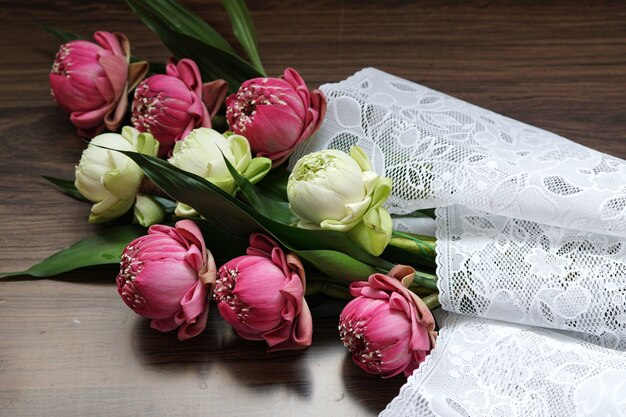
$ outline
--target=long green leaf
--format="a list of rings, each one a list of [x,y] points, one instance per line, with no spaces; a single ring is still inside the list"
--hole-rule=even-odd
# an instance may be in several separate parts
[[[107,230],[81,240],[67,248],[56,253],[28,269],[23,271],[4,274],[3,277],[26,275],[37,277],[45,277],[60,274],[75,269],[90,266],[119,263],[123,249],[134,239],[145,234],[147,229],[137,225],[130,225]]]
[[[82,201],[88,201],[76,188],[73,181],[60,179],[58,178],[47,176],[43,176],[43,178],[55,185],[62,191],[66,194],[77,200]]]
[[[430,258],[418,255],[404,248],[398,247],[390,243],[385,249],[381,256],[395,264],[401,264],[425,267],[428,270],[435,271],[436,265],[434,258]]]
[[[246,61],[237,56],[231,48],[226,49],[219,43],[198,35],[196,26],[185,19],[186,25],[180,24],[180,14],[178,19],[172,19],[169,15],[158,9],[157,4],[164,3],[169,6],[176,3],[169,0],[159,0],[154,2],[135,0],[127,0],[127,2],[149,27],[158,35],[165,46],[178,58],[190,58],[196,62],[205,80],[223,79],[228,82],[230,92],[235,92],[245,80],[262,76],[260,72]],[[173,16],[178,14],[176,7],[171,7]]]
[[[295,251],[295,253],[321,272],[331,277],[343,282],[348,281],[359,281],[366,280],[371,275],[379,271],[375,268],[369,265],[355,259],[341,252],[330,250],[308,250],[304,251]]]
[[[276,201],[288,202],[287,189],[288,180],[290,173],[285,166],[286,164],[280,166],[271,170],[256,186],[262,193],[263,195]]]
[[[174,199],[192,207],[216,227],[220,229],[247,238],[253,231],[266,231],[290,250],[313,250],[322,249],[335,250],[381,270],[389,270],[393,264],[367,253],[345,234],[339,232],[318,230],[308,230],[286,225],[264,216],[251,207],[229,195],[201,177],[181,170],[157,158],[133,152],[120,151],[134,160],[151,180]]]
[[[236,257],[244,255],[249,245],[248,240],[234,234],[222,230],[216,227],[205,219],[193,219],[200,228],[203,234],[207,248],[211,251],[218,265],[223,264]]]
[[[226,157],[222,154],[223,159],[231,175],[234,179],[237,185],[248,201],[249,204],[261,214],[265,216],[270,216],[270,212],[271,208],[267,205],[261,194],[247,179],[242,176]]]
[[[223,0],[222,3],[228,14],[232,25],[234,34],[245,51],[254,67],[264,76],[267,75],[262,65],[258,51],[257,38],[252,18],[243,0]]]
[[[174,0],[126,0],[127,3],[140,18],[152,29],[156,31],[151,25],[156,18],[163,24],[171,29],[190,36],[207,44],[234,54],[235,52],[231,45],[211,26],[195,14]]]
[[[268,217],[280,223],[288,225],[295,223],[297,219],[290,209],[287,201],[276,200],[266,196],[253,184],[246,178],[241,175],[225,156],[224,158],[225,163],[230,173],[235,180],[241,192],[246,198],[248,202],[257,212],[266,217]]]
[[[231,233],[246,239],[252,233],[262,229],[253,217],[240,209],[240,202],[209,182],[194,174],[182,170],[160,159],[129,151],[120,151],[135,161],[143,170],[147,177],[151,180],[174,200],[191,206],[214,226],[225,232]]]
[[[47,26],[44,26],[44,29],[51,34],[55,36],[65,43],[74,40],[79,40],[84,39],[81,35],[74,33],[65,31],[55,28]]]

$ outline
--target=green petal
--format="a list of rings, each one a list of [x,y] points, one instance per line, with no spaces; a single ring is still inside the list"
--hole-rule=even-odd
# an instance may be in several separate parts
[[[233,177],[228,178],[206,178],[206,180],[210,182],[227,193],[233,195],[235,191],[236,187],[236,183]]]
[[[157,156],[159,148],[159,143],[153,136],[153,135],[147,132],[143,132],[137,136],[137,151],[140,153],[152,156]]]
[[[111,193],[121,199],[132,197],[136,196],[141,181],[143,177],[143,173],[139,167],[135,163],[129,162],[124,168],[107,171],[102,178],[103,186]]]
[[[373,171],[373,168],[369,159],[363,149],[356,145],[352,146],[349,152],[349,156],[354,159],[363,171]]]
[[[348,234],[360,246],[371,254],[377,256],[381,254],[391,239],[393,223],[390,215],[382,206],[371,210],[364,216],[363,221],[353,228]]]
[[[250,163],[244,172],[241,173],[243,177],[244,177],[253,184],[258,182],[265,177],[270,170],[272,165],[272,161],[268,158],[262,157],[256,157],[251,160]]]
[[[384,177],[380,177],[378,181],[372,194],[372,203],[371,208],[376,208],[381,206],[389,197],[391,193],[392,189],[392,179]]]
[[[93,212],[94,208],[99,204],[104,203],[102,202],[97,204],[92,207],[92,211],[88,218],[88,222],[92,224],[96,224],[105,222],[119,217],[126,213],[132,206],[134,201],[134,196],[132,197],[120,200],[106,209],[100,212]]]
[[[139,194],[137,197],[134,208],[134,217],[137,222],[144,227],[148,227],[154,224],[161,223],[165,217],[165,212],[162,206],[154,200],[154,197]]]
[[[251,154],[249,142],[247,140],[244,136],[233,134],[228,137],[228,142],[231,150],[234,156],[234,165],[238,172],[242,172],[246,170],[252,159]]]
[[[175,209],[175,215],[181,217],[195,217],[199,216],[199,213],[190,206],[186,204],[178,202]]]

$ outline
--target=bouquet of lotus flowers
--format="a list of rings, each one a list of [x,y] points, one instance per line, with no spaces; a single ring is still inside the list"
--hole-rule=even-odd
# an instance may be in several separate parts
[[[190,339],[205,330],[210,303],[242,338],[266,342],[269,351],[306,348],[312,343],[313,323],[311,310],[333,305],[339,319],[340,337],[362,369],[385,376],[410,375],[436,344],[435,322],[430,310],[438,305],[433,237],[393,230],[393,218],[384,206],[392,191],[392,180],[376,173],[365,151],[357,145],[345,151],[326,149],[302,155],[288,171],[288,158],[318,131],[325,118],[328,100],[319,89],[310,89],[296,70],[288,67],[280,77],[267,77],[258,56],[251,20],[243,1],[223,2],[250,62],[240,58],[219,34],[173,0],[153,1],[128,1],[129,5],[159,36],[174,55],[165,65],[151,64],[131,56],[129,39],[121,33],[96,32],[92,42],[55,29],[66,41],[58,50],[50,75],[53,98],[68,114],[80,137],[89,141],[76,168],[74,181],[48,178],[70,195],[91,204],[88,221],[108,226],[101,234],[87,238],[22,273],[45,277],[82,266],[120,262],[117,289],[123,301],[136,313],[151,320],[151,328],[165,332],[176,330],[180,340]],[[432,212],[412,215],[432,222]]]
[[[539,401],[547,415],[592,415],[615,401],[626,380],[626,362],[616,351],[626,347],[626,188],[626,162],[583,147],[557,136],[374,69],[363,70],[344,81],[311,90],[296,70],[288,67],[280,77],[267,77],[259,59],[253,25],[243,1],[223,1],[247,60],[239,55],[214,29],[173,0],[126,0],[175,56],[165,65],[149,64],[131,55],[129,40],[121,33],[96,32],[94,42],[55,30],[63,39],[49,78],[54,98],[88,144],[76,168],[76,180],[48,179],[70,195],[91,204],[88,221],[107,225],[99,235],[87,238],[20,273],[45,277],[92,264],[121,263],[116,285],[123,302],[160,332],[176,331],[180,340],[190,339],[205,330],[211,302],[241,338],[266,343],[269,352],[306,348],[312,343],[315,309],[338,305],[339,337],[363,371],[389,377],[401,374],[411,378],[384,415],[493,415],[504,412],[530,415]],[[585,394],[588,387],[600,384],[607,393],[606,401]],[[521,357],[527,370],[512,374]],[[431,310],[436,309],[440,335]],[[574,399],[564,407],[559,398]]]

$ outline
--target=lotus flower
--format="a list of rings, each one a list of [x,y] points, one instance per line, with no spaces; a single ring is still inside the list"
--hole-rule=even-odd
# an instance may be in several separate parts
[[[252,158],[249,144],[244,136],[232,134],[227,137],[212,129],[204,128],[197,128],[190,132],[185,139],[176,143],[172,155],[168,162],[176,167],[195,174],[201,176],[229,194],[234,194],[237,189],[237,185],[227,166],[224,157],[228,160],[238,172],[252,183],[257,183],[268,173],[271,167],[271,161],[266,158]],[[176,214],[180,216],[193,216],[197,214],[191,207],[183,203],[177,203]]]
[[[192,130],[199,127],[211,127],[211,119],[219,109],[226,95],[227,83],[223,80],[218,80],[208,83],[202,84],[200,72],[195,62],[189,59],[182,59],[175,64],[173,60],[166,66],[166,74],[153,75],[142,82],[136,89],[133,101],[131,122],[139,131],[152,133],[161,144],[159,156],[165,156],[171,151],[175,143],[183,139]]]
[[[366,155],[359,147],[355,146],[350,151],[350,155],[338,150],[327,150],[311,153],[298,160],[288,180],[287,191],[290,209],[300,219],[297,225],[302,228],[331,230],[346,232],[362,247],[376,256],[382,253],[391,238],[392,222],[390,215],[382,205],[391,193],[391,180],[375,173]]]
[[[89,218],[89,223],[101,223],[120,217],[130,209],[136,201],[144,176],[142,169],[131,159],[125,155],[112,149],[137,152],[153,156],[157,155],[159,143],[148,133],[141,133],[129,126],[125,126],[120,134],[114,133],[103,133],[92,139],[87,148],[83,151],[79,164],[75,169],[75,187],[84,197],[94,203]],[[135,216],[140,223],[146,225],[151,220],[159,220],[163,212],[155,213],[155,206],[149,207],[150,202],[141,198],[141,203],[136,207]]]
[[[165,332],[178,328],[178,340],[185,340],[198,335],[204,330],[208,316],[208,296],[216,276],[216,266],[211,253],[207,250],[200,229],[190,220],[183,220],[176,223],[174,227],[155,225],[149,228],[148,234],[132,241],[123,252],[119,273],[116,280],[119,293],[125,303],[139,315],[151,319],[151,328]]]
[[[70,120],[78,129],[78,134],[87,138],[91,138],[106,129],[114,131],[121,126],[128,104],[127,95],[148,72],[148,64],[144,61],[130,64],[130,43],[124,34],[99,31],[94,34],[95,43],[84,40],[74,40],[61,45],[55,59],[49,78],[52,94],[59,106],[70,114]]]
[[[226,99],[227,110],[226,115],[230,129],[235,133],[245,136],[249,141],[253,152],[260,156],[271,158],[275,167],[286,160],[298,144],[310,137],[321,125],[326,109],[326,99],[320,90],[309,91],[303,79],[293,68],[287,68],[284,72],[282,79],[274,78],[256,78],[244,82],[237,92]]]
[[[396,266],[386,275],[378,273],[370,276],[367,282],[355,282],[350,285],[350,292],[355,298],[347,304],[340,315],[339,330],[341,339],[352,355],[353,361],[366,372],[391,377],[403,372],[405,376],[410,376],[435,346],[436,337],[434,317],[421,299],[402,284],[403,278],[410,277],[412,268],[405,266]]]
[[[304,297],[305,287],[305,273],[299,258],[293,254],[285,255],[282,249],[270,238],[261,234],[253,234],[250,238],[250,246],[246,255],[238,257],[228,262],[219,269],[213,296],[223,317],[241,337],[251,340],[265,340],[269,347],[269,351],[300,349],[310,346],[312,339],[312,317]]]

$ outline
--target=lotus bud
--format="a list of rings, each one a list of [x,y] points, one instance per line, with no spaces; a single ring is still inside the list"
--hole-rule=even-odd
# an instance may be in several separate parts
[[[95,43],[84,40],[74,40],[61,45],[59,51],[56,55],[49,79],[53,96],[60,107],[70,114],[70,121],[77,127],[79,135],[86,138],[91,138],[106,129],[116,131],[122,123],[128,106],[128,93],[144,78],[148,71],[148,65],[145,61],[130,63],[130,44],[125,34],[100,31],[94,34]]]
[[[250,247],[247,251],[247,255],[241,256],[226,263],[219,269],[213,297],[223,318],[228,322],[241,337],[251,340],[264,340],[268,345],[270,351],[300,349],[310,346],[312,339],[312,317],[304,297],[306,286],[304,269],[298,257],[294,254],[285,254],[275,241],[262,234],[253,234],[250,238]]]
[[[228,168],[224,159],[225,157],[240,175],[248,179],[252,184],[261,180],[271,168],[271,161],[267,158],[258,157],[252,158],[249,144],[246,138],[240,135],[232,134],[227,137],[214,130],[206,128],[198,128],[190,132],[185,139],[176,143],[172,155],[168,162],[177,167],[188,172],[201,176],[227,193],[233,195],[237,189],[237,185]],[[182,203],[177,204],[176,214],[182,216],[192,216],[197,214],[192,208]]]
[[[203,84],[198,66],[195,62],[189,59],[182,59],[178,62],[172,61],[166,66],[166,74],[156,74],[143,81],[136,89],[133,101],[131,122],[139,131],[152,133],[161,144],[159,156],[165,156],[170,152],[175,143],[187,136],[192,129],[200,127],[211,128],[211,119],[219,109],[226,95],[227,84],[223,79]]]
[[[325,150],[306,155],[297,162],[288,180],[287,193],[291,210],[300,219],[297,225],[302,228],[332,230],[349,233],[358,244],[374,255],[380,255],[391,238],[392,225],[390,216],[382,206],[391,193],[391,180],[380,176],[373,171],[369,161],[362,150],[355,146],[350,150],[350,155],[338,150]]]
[[[244,82],[237,92],[226,99],[227,110],[226,115],[230,129],[234,132],[245,136],[250,142],[252,151],[258,155],[270,158],[276,166],[285,161],[298,144],[312,136],[322,123],[326,108],[326,99],[320,90],[309,90],[301,76],[293,68],[287,68],[281,78],[256,78]]]
[[[174,227],[155,225],[150,228],[147,235],[137,238],[128,245],[123,252],[119,273],[116,280],[118,291],[124,302],[136,313],[151,320],[151,327],[162,332],[170,331],[178,328],[178,340],[185,340],[200,334],[206,326],[208,315],[208,298],[216,277],[216,266],[211,252],[207,250],[200,229],[190,220],[183,220],[176,223]]]
[[[362,281],[351,283],[350,292],[355,298],[347,304],[340,315],[339,330],[341,339],[352,355],[353,362],[366,372],[389,377],[402,373],[409,377],[435,346],[436,341],[435,322],[431,313],[423,301],[403,285],[403,278],[410,277],[412,268],[400,265],[393,268],[388,275],[374,274],[369,277],[367,282]],[[407,285],[411,279],[405,279]]]
[[[140,167],[127,156],[112,149],[137,152],[155,156],[158,151],[158,142],[149,134],[139,132],[135,129],[127,126],[123,128],[121,134],[107,133],[96,136],[83,152],[79,164],[75,170],[75,185],[78,191],[87,199],[94,203],[89,218],[89,223],[100,223],[114,219],[124,214],[132,207],[144,176],[143,172]]]

